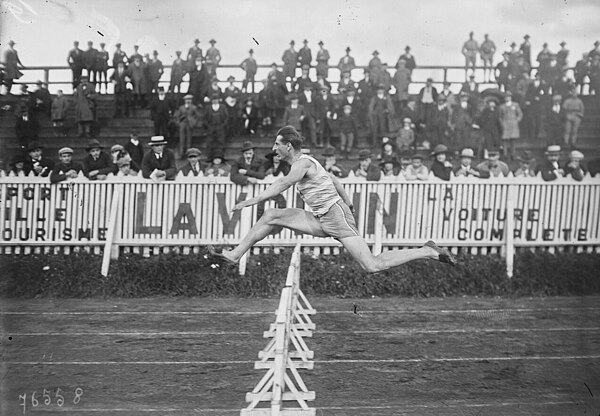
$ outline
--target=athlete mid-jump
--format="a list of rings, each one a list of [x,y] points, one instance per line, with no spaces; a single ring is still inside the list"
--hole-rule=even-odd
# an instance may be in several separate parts
[[[369,272],[376,272],[388,269],[416,259],[432,259],[455,265],[456,261],[454,257],[448,250],[439,247],[432,241],[426,242],[421,248],[386,251],[374,257],[367,244],[358,232],[352,212],[352,205],[340,182],[334,176],[327,173],[317,160],[302,153],[303,139],[293,126],[285,126],[278,131],[273,148],[274,152],[291,165],[288,175],[278,179],[256,197],[237,203],[232,210],[240,210],[275,197],[295,184],[299,193],[312,212],[297,208],[272,209],[267,210],[235,249],[219,251],[212,246],[208,247],[210,255],[228,263],[235,264],[257,242],[271,234],[279,232],[282,227],[319,237],[332,237],[341,242],[344,247],[359,263],[363,269]]]

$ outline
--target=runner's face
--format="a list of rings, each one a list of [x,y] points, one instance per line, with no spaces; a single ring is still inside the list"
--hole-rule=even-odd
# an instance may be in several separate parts
[[[277,137],[274,144],[272,149],[275,153],[277,155],[283,160],[289,155],[289,146],[292,146],[288,143],[285,143],[281,141],[281,136],[277,136]]]

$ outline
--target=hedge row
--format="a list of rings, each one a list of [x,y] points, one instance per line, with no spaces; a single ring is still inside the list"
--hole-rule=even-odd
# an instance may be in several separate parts
[[[273,297],[279,295],[286,276],[291,250],[287,250],[281,255],[250,255],[246,276],[238,276],[236,268],[213,264],[203,255],[189,255],[167,254],[145,258],[139,255],[123,255],[112,264],[108,278],[100,276],[101,257],[85,253],[75,253],[68,255],[0,255],[0,297],[19,298],[48,297],[144,297],[160,295],[175,296],[208,296]],[[515,276],[511,279],[506,278],[504,260],[498,256],[483,256],[461,255],[459,267],[453,267],[433,261],[416,261],[388,271],[375,274],[366,274],[347,254],[313,257],[302,255],[302,287],[306,294],[348,297],[394,296],[437,297],[464,295],[489,296],[544,296],[600,294],[600,254],[555,254],[526,252],[518,254],[515,260]]]

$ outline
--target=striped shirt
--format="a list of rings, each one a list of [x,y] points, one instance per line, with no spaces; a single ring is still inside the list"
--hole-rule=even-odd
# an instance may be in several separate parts
[[[331,178],[319,162],[312,157],[305,155],[301,155],[299,159],[307,159],[314,163],[317,173],[311,178],[307,178],[306,176],[297,183],[297,189],[305,203],[311,208],[315,216],[320,217],[327,213],[332,206],[341,199],[335,187]]]

